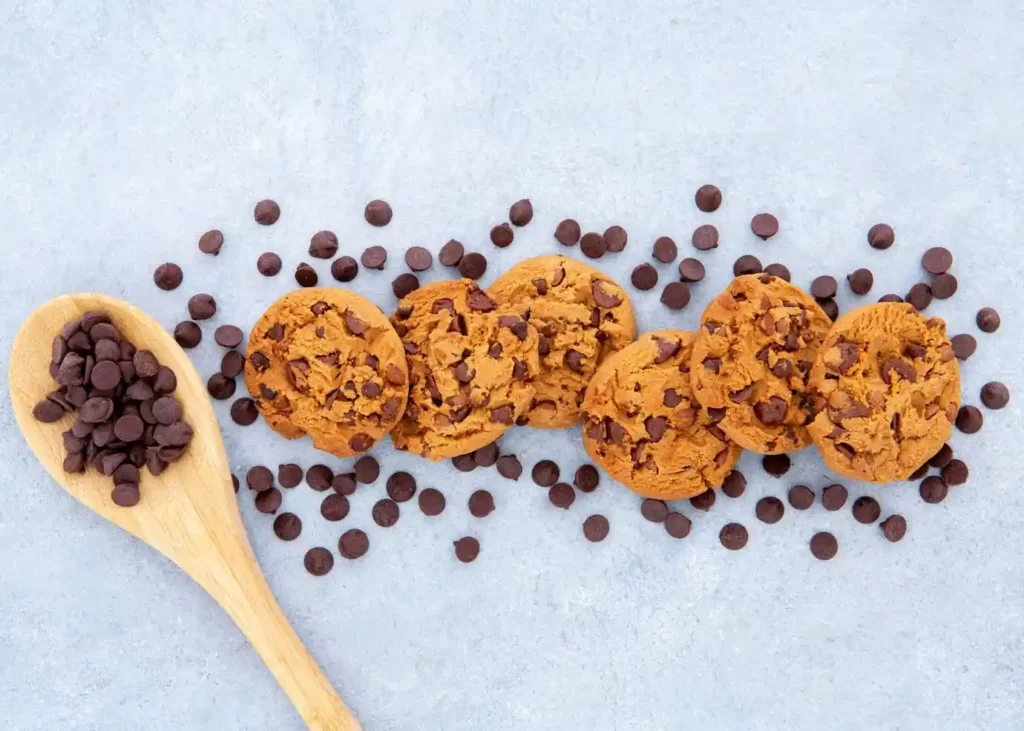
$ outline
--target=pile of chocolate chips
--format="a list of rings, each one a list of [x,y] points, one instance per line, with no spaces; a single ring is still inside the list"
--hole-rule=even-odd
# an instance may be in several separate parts
[[[145,350],[137,351],[133,344],[123,338],[106,313],[93,311],[66,325],[53,341],[50,373],[59,387],[34,407],[33,416],[42,423],[56,423],[68,413],[77,415],[73,426],[62,435],[67,454],[63,467],[67,473],[84,473],[89,465],[113,480],[112,501],[127,508],[140,500],[140,468],[146,466],[153,475],[161,474],[168,464],[181,458],[193,436],[192,428],[183,420],[181,407],[171,394],[177,389],[176,376],[171,369],[160,364],[154,354]]]

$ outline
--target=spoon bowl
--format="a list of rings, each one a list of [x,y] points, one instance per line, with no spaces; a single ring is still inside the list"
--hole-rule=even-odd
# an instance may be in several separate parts
[[[311,730],[356,731],[361,727],[297,637],[274,598],[255,559],[237,507],[229,465],[216,417],[202,380],[183,350],[157,322],[140,310],[120,300],[94,293],[61,296],[39,307],[27,319],[16,337],[9,363],[9,386],[13,409],[20,428],[33,452],[52,477],[81,503],[159,551],[186,572],[216,600],[249,639]],[[133,507],[119,507],[111,498],[112,480],[91,468],[80,474],[67,474],[62,467],[65,453],[61,434],[73,423],[70,415],[56,423],[40,423],[33,416],[33,407],[56,387],[49,373],[52,340],[66,324],[91,311],[106,312],[119,332],[139,349],[151,350],[161,364],[173,369],[178,382],[174,395],[182,407],[182,419],[190,424],[195,434],[184,455],[157,477],[142,469],[141,500]]]

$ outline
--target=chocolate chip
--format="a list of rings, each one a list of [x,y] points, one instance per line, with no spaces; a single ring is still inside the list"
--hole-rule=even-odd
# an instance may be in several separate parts
[[[272,225],[278,221],[281,213],[280,206],[274,201],[269,199],[265,199],[258,202],[254,208],[254,217],[257,223],[268,226]]]
[[[266,490],[268,490],[274,486],[274,479],[273,474],[266,466],[254,466],[247,471],[246,476],[246,482],[248,489],[260,492]]]
[[[364,211],[364,219],[371,225],[377,227],[382,227],[388,225],[391,221],[393,216],[393,212],[391,207],[385,200],[375,199],[366,204]]]
[[[692,258],[685,258],[680,263],[678,268],[681,282],[697,282],[703,280],[705,276],[705,267],[699,260]]]
[[[271,488],[258,493],[255,498],[255,506],[258,511],[265,514],[273,514],[280,508],[282,501],[282,494],[277,488]]]
[[[497,461],[499,457],[499,451],[497,443],[491,443],[473,451],[473,455],[475,463],[478,467],[489,467],[494,465]]]
[[[420,284],[418,279],[413,273],[401,273],[392,282],[392,290],[396,298],[400,299],[404,298],[419,288]]]
[[[462,472],[471,472],[476,469],[477,466],[473,454],[469,453],[470,454],[459,455],[452,458],[452,462],[456,469]]]
[[[954,452],[948,444],[944,444],[934,456],[928,460],[927,465],[940,469],[946,465],[952,460]]]
[[[927,250],[922,257],[921,263],[924,269],[931,274],[938,275],[945,273],[952,267],[953,259],[951,252],[943,247],[934,247]]]
[[[565,219],[558,224],[554,233],[555,238],[562,246],[572,246],[576,244],[580,241],[581,233],[581,229],[578,223],[572,219]]]
[[[884,223],[880,223],[872,226],[868,231],[867,238],[869,245],[876,249],[883,250],[889,248],[894,242],[894,232],[891,226]]]
[[[490,312],[496,309],[497,305],[484,291],[474,286],[468,293],[466,299],[467,306],[472,310],[480,312]]]
[[[370,246],[364,250],[361,256],[361,262],[362,266],[369,269],[382,270],[387,260],[387,250],[380,246]]]
[[[929,464],[926,462],[918,468],[909,476],[908,480],[912,481],[917,480],[923,477],[928,473],[929,469]]]
[[[834,299],[818,299],[816,302],[833,322],[839,317],[839,308]]]
[[[279,539],[285,541],[290,541],[294,540],[301,534],[302,526],[301,519],[295,514],[288,512],[283,512],[274,519],[273,528],[274,532]]]
[[[176,325],[173,332],[174,339],[182,348],[189,349],[196,347],[201,342],[202,336],[202,332],[199,326],[195,322],[189,321],[184,321]]]
[[[777,218],[771,214],[767,213],[758,213],[752,219],[750,225],[752,232],[761,239],[766,240],[778,233],[779,223]]]
[[[155,270],[153,275],[154,283],[161,289],[167,291],[173,290],[180,286],[183,280],[183,273],[181,268],[176,264],[168,262],[158,266]]]
[[[809,290],[816,299],[826,299],[834,297],[837,293],[838,285],[835,278],[827,275],[823,275],[814,279]]]
[[[143,435],[145,424],[139,416],[132,414],[125,414],[118,419],[114,424],[113,431],[115,437],[119,440],[125,442],[133,442],[139,440]]]
[[[717,248],[719,241],[719,233],[716,227],[710,224],[706,224],[697,227],[693,232],[691,242],[694,248],[701,251],[706,251]]]
[[[121,507],[131,507],[137,504],[140,499],[140,493],[138,485],[125,483],[116,485],[111,492],[111,498],[114,503]]]
[[[824,561],[832,559],[838,553],[838,543],[834,535],[828,532],[819,532],[814,535],[810,542],[810,550],[813,556],[818,559]]]
[[[594,232],[590,232],[583,235],[580,241],[580,247],[585,256],[592,259],[598,259],[606,253],[607,249],[607,244],[601,234]]]
[[[664,501],[650,498],[647,498],[641,502],[641,513],[645,519],[652,522],[659,523],[664,522],[670,512],[668,506]]]
[[[744,494],[746,488],[747,482],[744,474],[736,470],[732,470],[725,478],[721,489],[726,496],[732,498],[738,498]]]
[[[348,442],[350,448],[356,452],[363,452],[368,450],[374,445],[375,441],[370,435],[363,433],[357,433],[350,438]],[[385,409],[387,408],[387,404],[385,404]]]
[[[743,255],[736,259],[733,268],[734,276],[740,276],[760,273],[762,269],[761,261],[752,255]]]
[[[977,341],[972,335],[966,334],[960,334],[955,336],[951,339],[951,343],[955,356],[962,361],[966,360],[973,355],[977,347]]]
[[[342,534],[339,540],[339,551],[342,557],[347,559],[354,560],[359,558],[365,555],[369,547],[369,540],[366,534],[360,529],[350,529]]]
[[[376,501],[372,509],[372,517],[375,523],[380,526],[385,528],[393,526],[398,520],[400,516],[400,509],[398,504],[393,500],[386,498]]]
[[[198,239],[198,246],[201,252],[215,256],[219,254],[224,241],[223,233],[218,230],[214,229],[206,232]]]
[[[773,477],[777,478],[782,476],[787,473],[790,468],[791,464],[789,456],[785,454],[773,454],[771,455],[765,455],[762,459],[762,466],[766,473]]]
[[[925,283],[917,283],[911,287],[906,299],[918,312],[922,311],[930,305],[932,300],[932,292],[930,286]]]
[[[575,492],[572,486],[563,482],[559,482],[552,486],[548,492],[549,501],[556,507],[564,509],[568,509],[575,500]]]
[[[958,280],[951,274],[946,273],[938,275],[934,278],[931,284],[931,292],[936,299],[944,300],[953,296],[958,288]]]
[[[670,309],[675,310],[683,309],[690,302],[690,291],[688,286],[683,282],[670,282],[664,287],[661,297],[661,302]]]
[[[969,475],[969,470],[967,465],[961,460],[957,459],[953,459],[941,469],[941,476],[948,486],[960,486],[967,482]]]
[[[532,478],[537,485],[544,487],[550,487],[559,481],[560,471],[558,465],[554,462],[550,460],[541,460],[534,465],[532,472]]]
[[[306,482],[314,491],[325,491],[331,488],[334,477],[334,473],[328,466],[321,464],[310,466],[306,473]]]
[[[333,567],[334,562],[333,555],[326,548],[320,547],[315,547],[308,550],[304,557],[304,566],[309,573],[314,576],[323,576],[330,572]]]
[[[574,476],[574,484],[582,493],[591,493],[599,486],[600,474],[593,465],[585,464],[578,468]]]
[[[303,262],[297,266],[294,277],[299,286],[306,288],[311,287],[315,287],[318,283],[318,275],[315,269],[307,263]]]
[[[492,513],[495,507],[493,496],[489,491],[480,489],[473,492],[470,497],[468,503],[469,512],[475,517],[482,518]]]
[[[719,538],[721,543],[726,549],[734,551],[740,550],[745,547],[748,541],[748,531],[742,524],[736,523],[727,523],[720,531]]]
[[[420,509],[424,515],[431,516],[436,516],[440,514],[444,511],[446,505],[446,501],[443,494],[439,491],[433,488],[426,488],[419,493],[418,502]]]
[[[976,318],[976,323],[979,329],[986,333],[994,333],[1000,327],[1000,317],[997,311],[990,307],[985,307],[978,311]]]
[[[764,273],[765,273],[783,280],[787,282],[791,282],[791,274],[789,269],[785,265],[778,263],[773,263],[768,265],[764,269]]]
[[[869,292],[873,285],[873,273],[868,269],[864,268],[860,268],[847,276],[848,283],[851,290],[854,294],[863,295]]]
[[[465,253],[463,244],[456,240],[452,239],[443,245],[439,253],[438,259],[443,266],[452,267],[458,266]]]
[[[760,499],[756,505],[755,512],[758,519],[767,524],[773,524],[779,522],[784,514],[784,504],[778,498],[771,496],[767,496]]]
[[[275,276],[282,270],[282,260],[278,254],[271,252],[265,252],[258,257],[257,262],[257,269],[259,273],[267,277]]]
[[[409,472],[399,471],[390,475],[385,486],[389,497],[399,503],[405,502],[409,500],[415,495],[417,488],[415,479]]]
[[[831,511],[839,511],[845,504],[848,497],[848,492],[845,486],[841,484],[831,484],[824,488],[822,495],[822,503],[826,510]]]
[[[930,476],[923,479],[919,487],[919,493],[921,497],[926,503],[935,504],[942,502],[946,498],[948,491],[948,485],[941,477],[935,476]]]
[[[225,400],[231,398],[234,394],[236,390],[236,384],[235,380],[226,376],[222,373],[215,373],[209,379],[207,383],[207,390],[211,397],[217,400]]]
[[[654,242],[652,255],[655,259],[663,263],[670,263],[674,261],[677,255],[677,247],[673,239],[667,236],[661,236]]]
[[[705,184],[698,188],[695,195],[695,202],[699,210],[708,213],[716,211],[722,203],[722,194],[719,188],[711,184]]]
[[[65,415],[66,411],[62,405],[50,399],[44,399],[36,404],[33,410],[33,417],[38,421],[42,423],[53,423],[60,420]]]
[[[664,524],[666,532],[672,537],[678,539],[682,539],[688,536],[691,530],[691,521],[682,514],[677,512],[670,512],[666,517]]]
[[[380,472],[380,467],[378,462],[373,456],[364,456],[357,460],[354,466],[354,473],[356,481],[362,484],[372,484],[378,479]]]
[[[490,233],[490,239],[493,245],[499,248],[506,248],[514,241],[514,233],[508,223],[502,223],[491,228]]]
[[[608,309],[616,307],[622,303],[622,298],[615,294],[610,293],[605,290],[606,283],[599,280],[594,280],[591,284],[591,290],[595,303],[598,307]],[[593,322],[591,324],[595,326]]]
[[[514,226],[521,227],[529,224],[533,217],[533,208],[529,199],[521,199],[510,206],[509,215],[509,219]]]
[[[414,271],[424,271],[429,269],[432,265],[433,257],[429,250],[420,246],[414,246],[407,249],[405,256],[405,261],[408,267]]]
[[[885,538],[889,541],[894,543],[899,541],[905,536],[907,525],[905,518],[901,515],[895,514],[890,516],[879,525]]]
[[[852,506],[852,512],[855,519],[860,523],[865,524],[869,524],[873,523],[879,519],[881,511],[879,503],[873,498],[869,496],[862,496],[855,500]]]
[[[583,530],[585,538],[591,542],[601,542],[606,538],[609,532],[610,528],[609,522],[606,517],[600,514],[595,514],[588,517],[583,524]]]
[[[297,464],[288,463],[279,465],[277,480],[281,487],[288,488],[293,488],[299,485],[303,478],[303,469]]]
[[[241,343],[243,338],[243,334],[240,328],[232,325],[221,325],[215,331],[214,337],[216,343],[226,348],[237,348]]]
[[[464,255],[461,259],[458,266],[459,272],[461,276],[474,280],[480,279],[486,271],[487,267],[487,260],[485,256],[476,252],[471,252]]]
[[[617,253],[624,250],[628,241],[627,232],[621,226],[613,225],[605,230],[603,236],[609,253]]]
[[[705,512],[709,511],[716,501],[716,492],[712,489],[708,489],[704,492],[699,494],[689,499],[689,501],[692,507]]]
[[[103,361],[96,364],[91,373],[91,382],[94,387],[101,390],[111,390],[117,387],[121,382],[122,376],[120,368],[115,362],[109,361]]]
[[[522,473],[522,467],[520,461],[515,455],[501,455],[496,462],[496,467],[499,474],[506,479],[517,481]]]
[[[794,485],[788,492],[788,501],[793,508],[799,510],[808,510],[813,504],[815,496],[813,491],[809,488],[803,485]]]
[[[358,274],[359,267],[355,259],[349,256],[342,256],[332,262],[331,267],[331,273],[333,278],[340,282],[348,282],[353,280]]]
[[[324,230],[316,233],[311,237],[308,252],[311,257],[323,259],[330,259],[336,255],[338,248],[338,238],[332,231]]]
[[[982,428],[983,422],[983,416],[980,410],[973,406],[962,406],[959,410],[956,419],[955,424],[960,431],[967,434],[973,434],[977,432]]]
[[[480,546],[479,541],[475,538],[467,536],[453,542],[456,558],[461,562],[466,563],[471,563],[478,557],[480,550]]]
[[[1010,396],[1008,389],[1002,382],[988,382],[982,388],[980,394],[981,402],[988,408],[994,410],[1002,409],[1008,404]]]

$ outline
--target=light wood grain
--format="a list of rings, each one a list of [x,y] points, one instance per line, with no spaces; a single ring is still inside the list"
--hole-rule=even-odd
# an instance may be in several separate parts
[[[32,450],[53,478],[83,504],[145,542],[177,564],[218,602],[251,642],[311,730],[356,731],[361,728],[292,629],[268,587],[256,561],[239,514],[221,434],[204,384],[182,349],[151,317],[126,303],[102,295],[83,294],[58,297],[30,314],[16,338],[9,364],[9,383],[13,408],[20,427]],[[151,350],[161,363],[173,369],[178,379],[177,398],[195,435],[184,457],[156,478],[143,469],[141,502],[130,508],[119,507],[111,501],[111,480],[90,469],[86,474],[66,474],[62,467],[64,452],[61,435],[72,423],[41,424],[31,416],[34,405],[56,387],[48,372],[52,340],[64,324],[91,310],[107,312],[117,329],[138,348]]]

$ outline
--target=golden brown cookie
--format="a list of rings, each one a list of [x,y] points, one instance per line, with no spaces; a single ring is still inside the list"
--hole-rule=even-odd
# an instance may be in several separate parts
[[[960,381],[957,363],[942,318],[923,319],[909,303],[886,303],[859,308],[837,319],[812,367],[810,385],[816,391],[815,406],[818,413],[808,428],[826,463],[841,475],[873,482],[903,480],[934,455],[948,439],[957,414],[960,397]]]
[[[602,364],[589,385],[583,404],[584,422],[584,444],[588,452],[608,473],[640,495],[666,500],[689,498],[719,486],[740,457],[742,449],[727,437],[708,413],[693,397],[690,376],[692,346],[697,336],[686,331],[664,330],[642,335],[637,341],[608,357]]]
[[[262,315],[250,334],[245,372],[246,385],[270,427],[289,439],[309,434],[315,447],[343,458],[367,450],[397,424],[406,406],[408,373],[401,340],[377,306],[358,295],[340,288],[312,288],[295,291],[279,299]]]
[[[507,272],[492,285],[489,292],[499,303],[512,305],[539,330],[542,374],[535,382],[536,394],[528,413],[520,422],[542,428],[559,428],[573,425],[581,421],[580,408],[588,383],[605,357],[632,342],[636,336],[635,316],[629,297],[619,285],[603,273],[583,263],[561,256],[543,256],[524,261]]]
[[[768,274],[738,276],[706,309],[701,318],[700,334],[693,348],[691,378],[697,400],[719,418],[719,427],[742,447],[763,454],[783,453],[801,449],[811,442],[806,426],[813,417],[807,383],[815,356],[832,323],[828,317],[810,296],[782,279]]]
[[[391,435],[397,447],[436,460],[458,456],[489,444],[506,431],[527,408],[535,392],[531,382],[540,371],[537,331],[511,308],[501,308],[470,279],[437,282],[424,286],[402,299],[390,320],[403,341],[410,375],[409,403],[404,416]]]

